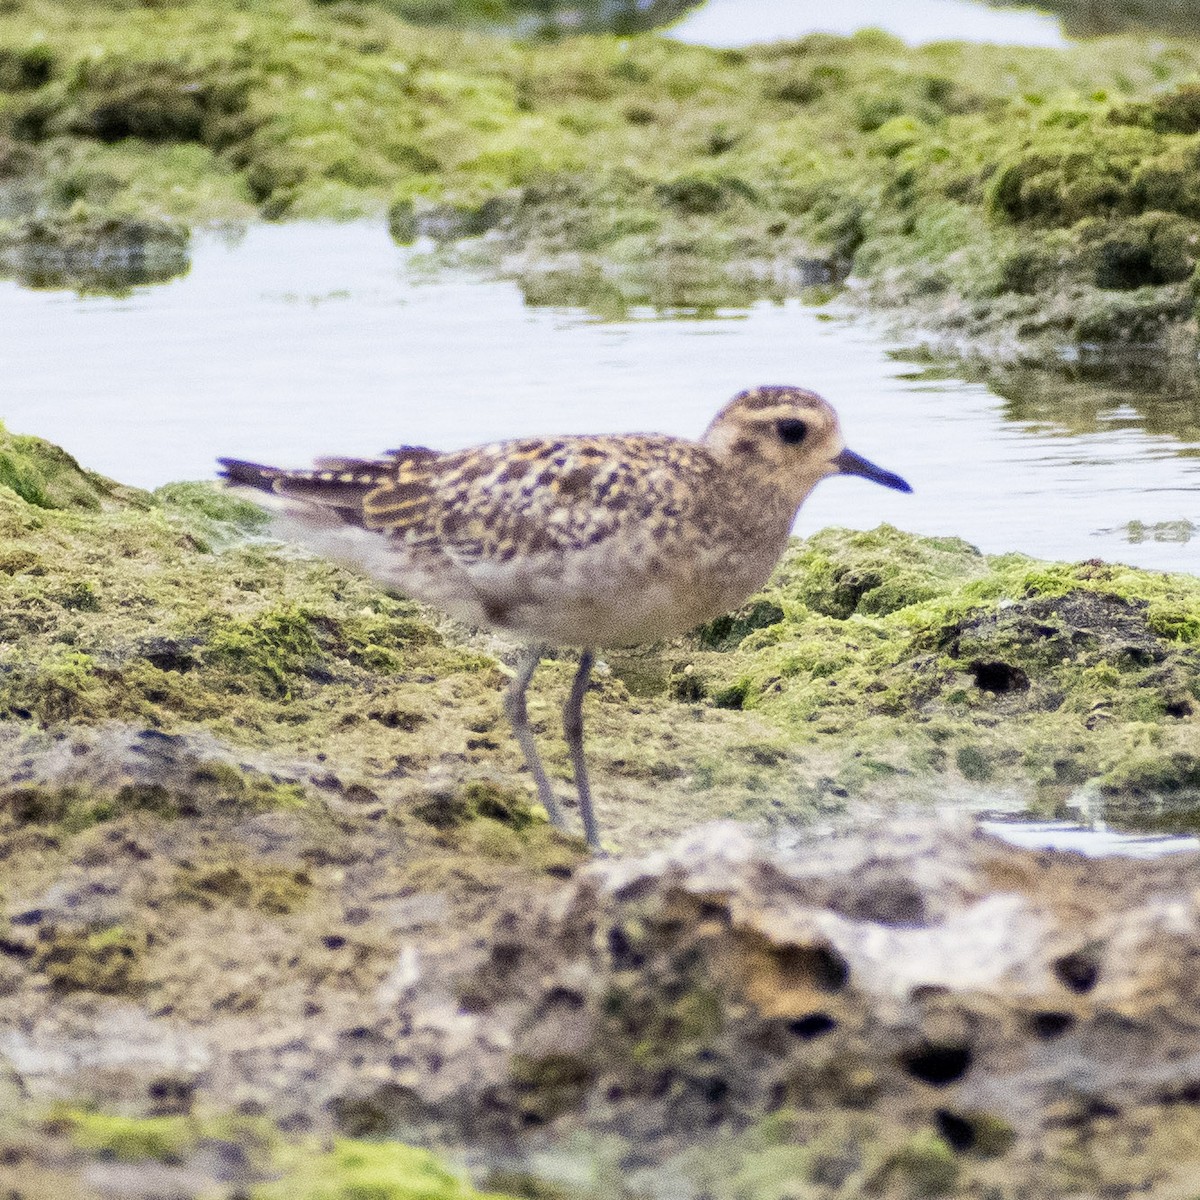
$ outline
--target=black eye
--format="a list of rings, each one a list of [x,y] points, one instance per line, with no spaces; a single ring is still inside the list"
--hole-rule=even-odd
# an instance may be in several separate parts
[[[798,419],[788,418],[779,420],[776,425],[778,435],[783,442],[790,445],[798,445],[803,441],[807,433],[806,423]]]

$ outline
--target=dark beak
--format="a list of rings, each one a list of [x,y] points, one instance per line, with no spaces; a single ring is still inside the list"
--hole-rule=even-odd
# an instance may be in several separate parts
[[[911,486],[902,478],[877,466],[868,460],[848,449],[844,449],[831,460],[839,473],[860,476],[889,488],[907,493],[913,492]]]

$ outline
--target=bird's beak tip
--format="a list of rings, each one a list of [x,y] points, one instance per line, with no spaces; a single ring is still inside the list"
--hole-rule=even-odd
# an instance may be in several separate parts
[[[838,473],[844,474],[857,475],[892,489],[905,493],[910,493],[914,490],[903,478],[876,465],[860,455],[848,449],[844,449],[831,460]]]

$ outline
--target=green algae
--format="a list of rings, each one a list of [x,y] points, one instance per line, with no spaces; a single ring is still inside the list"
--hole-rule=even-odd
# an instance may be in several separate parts
[[[533,807],[524,793],[491,781],[473,780],[460,787],[431,792],[409,810],[415,817],[437,829],[448,830],[478,819],[489,819],[505,825],[518,832],[529,828],[535,821]]]
[[[311,1200],[506,1200],[499,1193],[478,1191],[430,1152],[393,1142],[371,1142],[339,1137],[330,1145],[288,1141],[264,1119],[200,1114],[137,1116],[58,1105],[38,1123],[43,1133],[64,1138],[87,1159],[126,1164],[155,1163],[178,1167],[194,1161],[210,1147],[237,1148],[243,1180],[237,1194],[265,1200],[286,1196]],[[213,1194],[218,1194],[215,1178]]]
[[[758,711],[805,741],[845,740],[839,783],[852,791],[870,784],[872,775],[955,772],[974,784],[1003,775],[1007,786],[1022,783],[1050,801],[1091,779],[1107,794],[1195,798],[1194,764],[1188,751],[1200,698],[1200,657],[1194,623],[1200,600],[1196,580],[1105,564],[1045,564],[1015,556],[986,557],[955,539],[915,538],[884,527],[866,534],[829,530],[796,547],[781,566],[770,593],[784,619],[748,633],[733,652],[691,656],[692,667],[718,702]]]
[[[914,1135],[894,1153],[881,1175],[881,1183],[890,1177],[900,1176],[906,1184],[909,1194],[918,1197],[936,1196],[948,1194],[954,1186],[959,1170],[957,1159],[951,1147],[939,1136],[931,1132],[921,1132]]]
[[[398,241],[429,235],[441,243],[491,234],[469,254],[519,276],[531,303],[585,303],[614,316],[639,303],[697,311],[857,275],[861,300],[911,311],[908,317],[953,343],[1051,347],[1129,342],[1177,350],[1194,344],[1196,97],[1197,50],[1191,44],[1111,40],[1056,51],[943,43],[914,49],[874,30],[843,39],[820,34],[772,46],[720,52],[653,37],[578,37],[544,45],[449,29],[414,29],[383,5],[312,5],[290,0],[255,5],[71,6],[47,0],[14,0],[0,19],[0,157],[28,188],[43,232],[16,224],[3,236],[22,246],[76,223],[85,242],[109,220],[118,242],[139,220],[372,215],[388,209]],[[172,239],[144,228],[137,237],[166,251]]]
[[[292,677],[316,670],[323,656],[314,628],[314,614],[289,606],[259,612],[246,619],[225,622],[215,627],[207,642],[207,654],[216,665],[228,667],[232,674],[251,681],[269,694],[290,698]]]
[[[194,1154],[206,1132],[204,1124],[188,1116],[137,1117],[62,1107],[56,1110],[45,1122],[51,1131],[63,1131],[74,1145],[84,1152],[115,1161],[129,1163],[150,1160],[166,1164],[180,1164]]]
[[[337,1139],[329,1152],[301,1156],[280,1182],[259,1185],[250,1193],[254,1200],[361,1200],[369,1196],[373,1200],[505,1200],[499,1193],[483,1193],[476,1190],[429,1152],[394,1143]]]
[[[312,876],[304,868],[292,868],[249,861],[226,861],[181,864],[173,894],[179,901],[209,909],[225,904],[256,909],[267,914],[282,915],[297,911],[308,898],[313,886]]]
[[[1191,827],[1198,800],[1191,742],[1200,706],[1200,598],[1195,580],[1106,563],[1046,564],[1017,555],[986,556],[960,539],[915,537],[885,526],[870,532],[826,531],[792,547],[769,586],[742,609],[673,644],[613,655],[589,699],[589,743],[605,825],[619,841],[655,836],[716,815],[776,823],[839,810],[856,798],[885,803],[995,787],[1052,810],[1076,797],[1097,795],[1116,812]],[[0,509],[7,535],[0,581],[0,713],[15,724],[52,729],[126,722],[166,740],[159,774],[124,776],[101,787],[78,779],[12,777],[0,790],[0,816],[13,837],[69,838],[97,826],[137,817],[161,821],[285,812],[320,820],[329,795],[355,811],[386,813],[401,834],[497,868],[524,863],[535,873],[568,871],[579,847],[550,831],[533,801],[500,710],[503,673],[494,659],[434,624],[437,618],[327,563],[253,540],[258,514],[202,485],[172,485],[149,497],[94,478],[67,457],[27,438],[35,462],[56,464],[83,496],[71,507],[49,508],[11,493]],[[569,685],[570,662],[547,662],[530,696],[551,777],[570,787],[570,755],[548,711]],[[200,728],[226,743],[227,751],[173,749],[172,736]],[[315,782],[324,760],[334,769],[333,784]],[[311,765],[271,768],[264,756]]]
[[[147,939],[144,931],[119,925],[99,925],[81,928],[59,928],[50,930],[50,936],[39,942],[33,960],[34,969],[43,974],[53,989],[60,993],[86,992],[107,995],[137,996],[145,989],[144,963]]]
[[[0,423],[0,486],[10,491],[27,504],[38,508],[95,511],[127,504],[146,505],[150,500],[144,493],[125,487],[81,467],[74,458],[59,447],[36,437],[10,434]]]

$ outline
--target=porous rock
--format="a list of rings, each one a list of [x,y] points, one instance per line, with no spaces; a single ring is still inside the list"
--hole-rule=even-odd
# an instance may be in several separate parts
[[[540,910],[498,914],[483,963],[459,979],[460,997],[479,1025],[501,1026],[510,1045],[504,1082],[482,1084],[471,1125],[510,1138],[557,1122],[627,1139],[650,1176],[723,1133],[746,1136],[783,1112],[798,1147],[838,1143],[852,1156],[856,1178],[879,1176],[879,1194],[891,1194],[888,1178],[947,1155],[935,1192],[1005,1182],[993,1195],[1068,1195],[1084,1184],[1118,1194],[1149,1184],[1164,1189],[1198,1165],[1189,1141],[1200,1129],[1200,896],[1192,853],[1146,862],[1022,850],[959,823],[926,822],[807,842],[788,852],[766,849],[735,824],[713,824],[650,857],[595,863]],[[816,1186],[809,1196],[860,1194]]]

